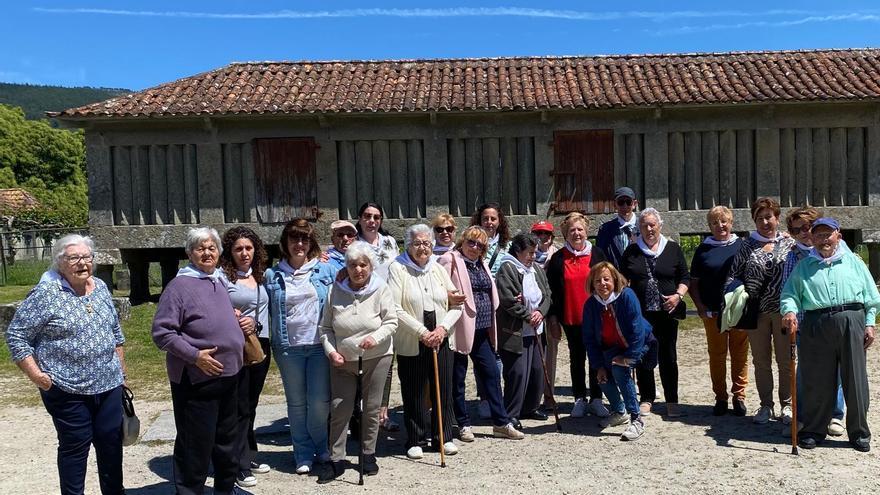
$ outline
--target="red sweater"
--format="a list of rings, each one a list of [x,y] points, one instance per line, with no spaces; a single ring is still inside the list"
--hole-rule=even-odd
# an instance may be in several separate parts
[[[563,248],[564,253],[563,262],[564,294],[564,301],[562,323],[566,325],[582,325],[583,307],[589,295],[585,285],[590,272],[590,263],[592,255],[582,256],[576,256],[567,249]]]

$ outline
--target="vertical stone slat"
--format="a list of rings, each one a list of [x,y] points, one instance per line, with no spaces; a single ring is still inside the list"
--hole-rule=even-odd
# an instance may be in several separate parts
[[[132,214],[132,178],[131,147],[127,146],[114,146],[112,163],[113,175],[114,205],[114,216],[115,224],[125,226],[133,224],[131,220]]]
[[[701,132],[701,152],[702,170],[701,209],[709,209],[719,203],[719,148],[718,133],[714,131]]]
[[[483,176],[482,169],[482,151],[481,140],[476,138],[467,138],[465,141],[466,172],[467,182],[466,186],[467,195],[466,210],[469,214],[475,211],[476,207],[485,202],[482,181]]]
[[[830,166],[830,145],[829,132],[828,128],[815,128],[812,133],[813,143],[813,169],[812,192],[813,204],[820,207],[829,205],[828,196],[829,196]]]
[[[736,198],[736,207],[741,208],[749,208],[754,197],[755,192],[754,183],[754,158],[755,154],[754,141],[754,131],[749,129],[736,130],[736,181],[737,185]]]
[[[168,147],[163,145],[150,145],[150,168],[149,172],[150,182],[150,199],[151,211],[149,220],[151,224],[156,224],[160,225],[169,223],[169,217],[167,169],[167,151]]]
[[[652,207],[660,211],[669,211],[670,207],[669,194],[669,139],[666,131],[656,131],[645,134],[644,142],[645,154],[645,198],[639,198],[640,204],[644,207]]]
[[[337,141],[337,159],[340,206],[339,217],[343,219],[352,219],[356,220],[358,207],[356,167],[355,152],[355,146],[353,141]]]
[[[146,225],[150,223],[151,216],[150,195],[150,150],[148,146],[136,146],[132,148],[132,201],[133,205],[132,224],[141,225]]]
[[[482,138],[482,160],[483,172],[484,194],[487,202],[496,202],[500,203],[501,199],[500,168],[500,143],[498,138]]]
[[[426,213],[425,206],[425,169],[424,164],[423,141],[416,139],[412,139],[407,142],[407,160],[408,172],[410,183],[410,218],[424,218]]]
[[[796,166],[795,132],[793,128],[780,129],[780,204],[784,207],[791,207],[797,205],[796,184],[796,176],[797,178]]]
[[[772,197],[777,200],[780,196],[780,170],[779,129],[758,129],[755,133],[755,155],[756,159],[755,174],[755,188],[757,196]]]
[[[864,144],[864,128],[846,128],[847,151],[847,168],[845,193],[846,195],[846,200],[845,204],[849,206],[862,206],[867,205],[865,192],[866,190],[867,182],[864,178],[865,163]]]
[[[517,141],[518,198],[518,214],[523,215],[529,215],[536,214],[535,167],[535,150],[534,139],[530,137],[519,137]]]
[[[518,180],[517,163],[517,142],[516,138],[506,137],[501,139],[500,145],[501,149],[501,160],[502,164],[501,171],[501,205],[506,215],[515,215],[518,208],[518,191],[517,184]]]
[[[834,206],[841,206],[846,204],[847,196],[847,182],[848,172],[847,149],[847,128],[834,128],[830,130],[830,158],[828,196],[828,204]]]
[[[628,134],[626,138],[626,159],[627,183],[634,191],[639,198],[644,198],[644,159],[643,134]]]
[[[668,153],[669,169],[668,173],[669,179],[668,183],[669,195],[669,211],[678,211],[684,209],[685,203],[685,148],[684,135],[680,132],[670,132],[668,138],[669,142]]]
[[[454,138],[447,141],[448,150],[447,154],[449,163],[449,183],[450,213],[454,216],[467,216],[470,212],[467,206],[467,182],[465,140]]]
[[[613,140],[614,166],[614,185],[615,189],[620,187],[627,186],[626,153],[626,135],[615,131]]]
[[[98,134],[88,133],[85,139],[88,174],[89,212],[89,224],[97,226],[108,226],[113,225],[114,207],[113,208],[114,191],[111,149],[104,144],[103,137]]]
[[[795,154],[796,158],[795,162],[796,182],[796,205],[813,204],[812,189],[812,176],[813,170],[812,131],[808,128],[797,128],[795,136]]]
[[[386,140],[377,140],[372,142],[373,184],[375,201],[379,203],[386,211],[385,213],[390,217],[396,217],[396,212],[391,203],[391,172],[389,148],[389,142]]]
[[[685,180],[685,203],[684,210],[700,209],[700,204],[702,200],[702,165],[701,161],[702,157],[701,133],[692,131],[685,134],[685,170],[684,174]]]
[[[242,188],[242,198],[243,222],[257,222],[256,191],[256,186],[253,150],[253,145],[251,141],[241,144],[239,150],[241,166]]]
[[[371,141],[361,140],[355,143],[355,166],[356,186],[357,208],[365,202],[375,202],[373,186],[373,174],[372,145]]]

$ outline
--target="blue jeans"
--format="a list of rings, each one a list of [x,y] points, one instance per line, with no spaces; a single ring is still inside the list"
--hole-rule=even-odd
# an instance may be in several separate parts
[[[325,355],[321,344],[272,349],[280,372],[285,392],[288,409],[288,418],[295,459],[297,466],[305,464],[312,465],[316,456],[329,458],[328,437],[328,422],[330,406],[329,361]]]
[[[609,371],[606,383],[600,385],[603,392],[609,401],[611,411],[621,413],[628,412],[632,415],[639,415],[639,406],[636,393],[636,388],[632,376],[632,368],[624,366],[612,365],[609,361],[605,369]]]

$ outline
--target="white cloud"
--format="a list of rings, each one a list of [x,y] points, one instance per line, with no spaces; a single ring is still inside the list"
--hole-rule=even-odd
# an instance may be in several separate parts
[[[851,13],[847,14],[827,15],[822,16],[814,15],[793,19],[774,21],[755,21],[725,24],[689,25],[663,30],[651,31],[657,35],[672,35],[727,30],[733,30],[751,28],[782,28],[817,23],[854,22],[880,22],[880,15],[869,13]]]

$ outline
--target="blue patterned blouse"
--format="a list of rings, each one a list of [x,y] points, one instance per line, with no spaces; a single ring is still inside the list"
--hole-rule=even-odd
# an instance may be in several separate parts
[[[115,348],[125,342],[111,295],[104,282],[94,277],[95,288],[90,295],[78,297],[68,285],[59,280],[43,280],[33,289],[16,312],[6,332],[6,342],[14,362],[18,362],[33,354],[40,369],[51,377],[53,385],[68,393],[87,395],[97,394],[115,388],[123,383],[123,373]]]

